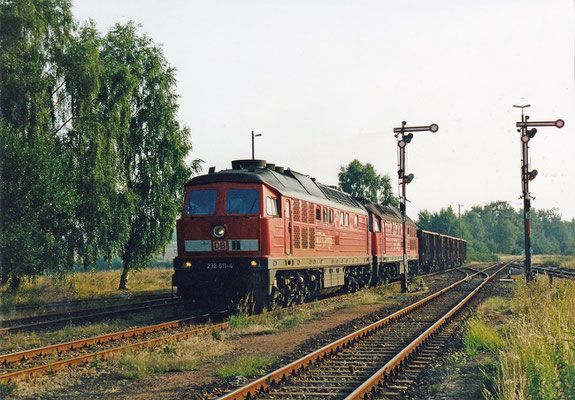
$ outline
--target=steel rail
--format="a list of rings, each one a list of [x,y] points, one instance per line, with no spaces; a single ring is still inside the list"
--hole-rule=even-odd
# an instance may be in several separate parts
[[[130,302],[137,302],[173,296],[170,291],[151,291],[147,294],[134,294],[130,293],[126,295],[115,295],[107,297],[93,298],[72,299],[53,302],[38,304],[23,303],[19,304],[14,304],[9,306],[5,305],[0,306],[0,312],[8,312],[42,308],[47,309],[52,309],[66,307],[80,309],[84,306],[99,303],[107,303],[130,304]]]
[[[11,382],[62,369],[68,366],[80,365],[95,359],[104,358],[108,355],[140,347],[160,344],[172,340],[180,340],[188,337],[210,332],[223,330],[229,328],[229,322],[204,327],[168,336],[104,350],[86,355],[59,361],[23,370],[0,375],[0,382]],[[155,325],[127,330],[119,332],[63,343],[8,354],[0,355],[0,364],[5,365],[16,362],[53,354],[55,351],[60,353],[116,340],[120,340],[178,327],[197,318],[206,317],[202,315]],[[353,294],[353,293],[335,297],[318,300],[322,303],[345,298]],[[281,309],[281,311],[310,306],[314,303],[305,303],[303,304]],[[452,270],[437,271],[421,277],[427,277],[443,273]],[[276,311],[268,311],[268,315]]]
[[[419,301],[380,320],[350,334],[327,345],[297,360],[235,390],[223,396],[217,398],[217,400],[242,400],[252,398],[263,392],[269,387],[287,379],[291,376],[296,375],[316,362],[321,361],[372,334],[388,324],[409,313],[435,298],[477,275],[482,272],[478,272],[471,275],[467,274],[466,278],[462,279]],[[485,269],[490,269],[496,267],[494,265]]]
[[[80,339],[62,343],[0,355],[0,365],[6,365],[20,361],[24,361],[39,357],[52,355],[55,351],[61,353],[91,346],[102,344],[113,341],[136,337],[151,333],[165,331],[183,326],[199,318],[205,317],[207,315],[200,315],[192,317],[149,326],[131,329],[97,336],[84,339]]]
[[[379,382],[385,379],[387,375],[392,373],[401,367],[402,363],[410,357],[414,353],[419,350],[430,338],[434,334],[482,288],[485,285],[495,276],[507,266],[507,264],[498,269],[495,273],[484,279],[482,283],[469,294],[447,313],[407,346],[380,369],[349,395],[344,400],[353,400],[364,399],[369,395],[373,395]]]
[[[180,298],[168,298],[160,300],[151,300],[133,305],[124,305],[117,307],[107,307],[103,309],[114,309],[116,310],[98,312],[99,309],[92,309],[80,311],[76,311],[71,314],[78,314],[65,317],[66,313],[58,314],[51,314],[52,317],[59,317],[56,319],[49,319],[35,323],[31,323],[0,328],[0,335],[47,326],[66,324],[72,321],[82,321],[110,317],[124,314],[130,312],[135,312],[147,310],[154,308],[172,306],[180,302]],[[51,315],[18,319],[11,322],[23,322],[43,318],[49,318]],[[11,321],[3,321],[5,323]]]
[[[570,279],[575,279],[575,271],[573,271],[551,268],[547,267],[533,266],[532,269],[535,272],[542,274],[546,274],[550,276],[561,278]]]
[[[71,366],[83,365],[92,360],[105,358],[109,355],[133,349],[161,344],[173,340],[180,340],[188,337],[195,336],[209,332],[225,330],[229,325],[228,321],[224,323],[213,325],[192,330],[165,337],[162,337],[113,348],[81,356],[46,364],[20,371],[17,371],[0,376],[0,383],[9,382],[30,378],[34,376],[51,372],[55,372]]]
[[[121,311],[121,309],[130,309],[145,306],[153,305],[159,303],[173,303],[181,300],[179,297],[171,296],[165,296],[160,298],[152,299],[141,301],[136,301],[124,303],[120,303],[113,305],[107,305],[100,307],[82,308],[55,313],[41,313],[31,316],[19,318],[0,321],[0,325],[10,325],[4,327],[9,328],[13,326],[18,326],[34,322],[38,320],[47,320],[54,321],[67,318],[71,319],[88,315],[91,313],[104,313],[110,311]]]

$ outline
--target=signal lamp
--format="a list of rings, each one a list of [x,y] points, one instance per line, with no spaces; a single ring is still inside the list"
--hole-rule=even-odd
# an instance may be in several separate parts
[[[410,183],[414,178],[414,173],[413,175],[412,173],[408,175],[403,178],[405,183]]]
[[[214,226],[212,231],[213,235],[217,238],[221,238],[225,235],[226,231],[225,227],[222,225],[218,225]]]
[[[404,135],[403,139],[406,143],[410,143],[413,137],[413,133],[409,133],[408,135]]]
[[[185,263],[185,267],[187,268],[191,268],[192,264],[192,263],[188,261],[188,262]]]
[[[250,264],[252,267],[256,267],[257,266],[257,262],[256,260],[252,260],[250,263]]]
[[[527,176],[529,180],[533,180],[538,175],[538,171],[535,169],[533,170],[529,172],[528,172]]]
[[[531,129],[526,131],[527,136],[529,136],[529,138],[533,138],[537,132],[537,129],[535,128]]]

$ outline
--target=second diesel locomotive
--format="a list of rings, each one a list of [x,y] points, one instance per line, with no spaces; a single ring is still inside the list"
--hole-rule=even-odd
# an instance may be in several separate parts
[[[403,256],[401,215],[397,209],[353,197],[337,188],[324,185],[306,175],[259,160],[237,160],[232,162],[232,169],[216,172],[213,167],[208,174],[192,178],[185,186],[185,201],[181,217],[177,222],[177,256],[174,260],[173,284],[184,299],[201,306],[242,308],[249,311],[265,307],[286,306],[303,302],[320,295],[341,291],[352,292],[371,285],[377,285],[397,278]],[[461,265],[466,257],[466,241],[421,230],[408,218],[407,225],[407,255],[411,274],[425,273],[450,265]]]

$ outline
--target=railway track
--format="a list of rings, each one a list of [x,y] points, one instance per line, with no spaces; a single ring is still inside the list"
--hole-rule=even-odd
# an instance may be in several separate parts
[[[551,278],[559,278],[570,279],[575,280],[575,270],[563,269],[557,267],[552,265],[539,265],[537,266],[532,266],[532,272],[538,274],[547,275]],[[523,271],[525,265],[515,262],[509,266]]]
[[[82,365],[87,362],[131,349],[149,346],[159,345],[172,340],[181,340],[185,338],[215,331],[226,330],[229,326],[228,322],[192,329],[188,325],[203,318],[213,317],[213,315],[203,314],[188,318],[150,326],[122,331],[90,338],[55,344],[48,346],[0,355],[0,382],[10,382],[64,369],[71,366]],[[309,307],[311,303],[295,306],[290,308]],[[428,277],[446,272],[442,271],[424,276]],[[321,301],[335,301],[334,297]],[[349,295],[343,295],[337,297],[344,298]],[[46,358],[51,358],[47,363]]]
[[[101,308],[94,308],[60,313],[44,314],[36,316],[3,321],[0,330],[0,335],[47,327],[53,328],[59,326],[65,325],[71,322],[75,323],[79,322],[101,320],[107,318],[116,317],[122,315],[135,313],[152,309],[178,305],[181,301],[179,297],[170,296],[161,298],[134,303],[110,306]]]
[[[47,310],[59,310],[64,309],[75,310],[79,310],[83,308],[89,308],[98,305],[104,306],[118,304],[128,304],[131,302],[139,302],[164,298],[171,296],[171,291],[156,291],[146,294],[125,294],[99,298],[77,299],[66,300],[37,304],[26,303],[0,306],[0,313],[8,313],[33,312],[40,309]]]
[[[489,279],[508,265],[496,264],[481,272],[477,272],[410,306],[332,343],[261,378],[219,398],[217,400],[248,399],[363,399],[381,395],[394,397],[410,382],[406,381],[391,381],[392,377],[409,362],[416,366],[425,363],[426,351],[425,345],[438,336],[438,332],[465,303],[486,284]],[[484,271],[488,269],[497,271],[490,275]]]
[[[532,266],[532,270],[537,273],[542,274],[546,274],[553,277],[560,278],[571,279],[575,279],[575,271],[572,270],[562,269],[552,266]]]

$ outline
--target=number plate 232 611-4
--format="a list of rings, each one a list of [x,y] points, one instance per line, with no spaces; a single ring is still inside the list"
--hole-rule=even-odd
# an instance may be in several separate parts
[[[225,263],[221,262],[219,263],[207,263],[206,267],[208,268],[206,269],[232,269],[233,267],[232,263]]]

